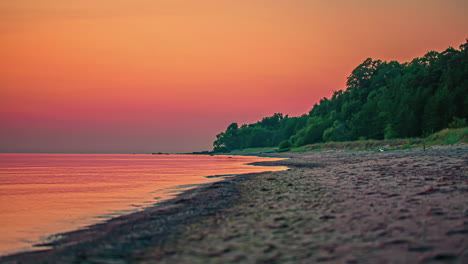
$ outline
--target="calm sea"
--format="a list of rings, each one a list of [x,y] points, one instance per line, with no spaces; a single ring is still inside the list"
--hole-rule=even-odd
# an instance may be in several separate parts
[[[120,215],[136,211],[155,204],[195,185],[219,180],[224,177],[206,177],[211,176],[231,175],[254,172],[284,170],[284,167],[266,167],[245,165],[251,162],[273,160],[268,158],[233,156],[174,155],[66,154],[0,154],[0,255],[31,249],[33,244],[47,241],[53,234],[78,229]]]

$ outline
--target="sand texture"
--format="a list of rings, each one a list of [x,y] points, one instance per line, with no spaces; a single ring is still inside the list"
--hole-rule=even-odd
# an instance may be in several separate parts
[[[293,154],[288,153],[275,155],[292,159],[270,162],[271,165],[286,165],[292,169],[285,171],[243,175],[186,192],[177,198],[154,208],[119,218],[83,231],[70,234],[55,244],[53,250],[35,253],[25,253],[2,258],[0,262],[11,263],[216,263],[468,263],[468,145],[458,145],[430,148],[377,152],[355,151],[340,152],[336,151]]]

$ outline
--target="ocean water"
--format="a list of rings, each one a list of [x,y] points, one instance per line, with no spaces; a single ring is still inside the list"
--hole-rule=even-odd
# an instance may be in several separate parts
[[[0,154],[0,255],[34,249],[32,245],[50,240],[53,234],[70,231],[109,219],[116,216],[144,209],[199,184],[217,181],[237,174],[266,171],[284,170],[286,167],[267,167],[246,165],[246,163],[276,159],[240,156],[177,155],[112,154]]]

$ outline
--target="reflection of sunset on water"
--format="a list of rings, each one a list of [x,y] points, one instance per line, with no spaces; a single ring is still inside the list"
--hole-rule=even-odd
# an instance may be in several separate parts
[[[29,247],[40,238],[44,238],[55,233],[68,231],[91,224],[104,219],[151,205],[174,194],[175,190],[180,191],[184,188],[173,188],[180,185],[198,184],[216,181],[223,178],[208,178],[204,176],[240,174],[255,172],[284,170],[284,167],[246,166],[245,163],[275,159],[257,157],[184,155],[116,155],[70,154],[0,154],[0,234],[0,253]]]

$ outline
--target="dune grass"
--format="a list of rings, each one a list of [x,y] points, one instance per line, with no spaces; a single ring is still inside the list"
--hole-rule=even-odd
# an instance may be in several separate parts
[[[376,150],[386,150],[405,149],[417,147],[425,147],[439,145],[452,145],[462,143],[468,143],[468,127],[460,128],[443,129],[424,138],[410,138],[400,139],[378,140],[361,140],[341,142],[335,142],[317,143],[290,149],[289,152],[321,151],[326,150],[367,150],[371,151]]]
[[[426,138],[427,145],[451,145],[459,143],[468,143],[468,127],[463,127],[465,128],[444,129],[440,131],[430,135]]]

